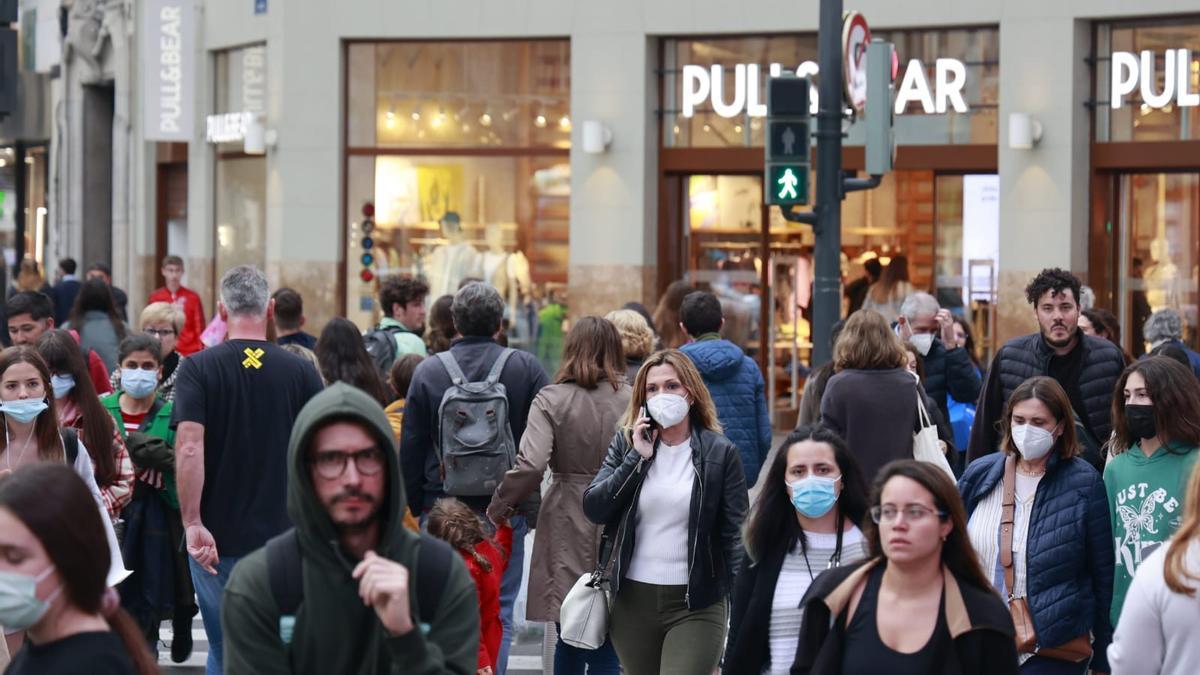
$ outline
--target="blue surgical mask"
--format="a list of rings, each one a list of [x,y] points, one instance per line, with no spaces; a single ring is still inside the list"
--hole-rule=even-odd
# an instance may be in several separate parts
[[[54,566],[50,565],[41,573],[35,576],[9,572],[0,572],[0,624],[9,629],[25,630],[37,623],[44,615],[53,599],[61,590],[57,591],[47,600],[40,600],[36,594],[36,586],[53,572]]]
[[[51,384],[55,399],[61,399],[70,393],[74,388],[76,384],[75,379],[72,375],[52,375],[51,380]]]
[[[49,407],[44,399],[17,399],[19,400],[5,401],[0,404],[0,412],[20,423],[25,424],[34,420],[44,411]]]
[[[838,496],[836,489],[836,484],[840,477],[809,476],[803,479],[788,484],[792,492],[792,504],[800,514],[809,518],[820,518],[829,512],[837,502]]]
[[[121,368],[121,387],[124,392],[137,399],[145,398],[155,391],[158,384],[157,372],[138,368]]]

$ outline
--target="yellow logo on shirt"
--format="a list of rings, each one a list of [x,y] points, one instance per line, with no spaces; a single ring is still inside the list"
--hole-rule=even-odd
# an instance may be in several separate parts
[[[261,358],[265,353],[263,349],[252,349],[248,347],[243,350],[247,357],[242,363],[243,367],[248,369],[252,367],[260,370],[263,365]]]

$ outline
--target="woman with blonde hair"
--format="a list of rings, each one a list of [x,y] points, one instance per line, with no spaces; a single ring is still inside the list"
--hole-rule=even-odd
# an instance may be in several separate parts
[[[566,337],[562,364],[553,384],[543,388],[534,398],[514,468],[508,471],[488,506],[488,515],[497,522],[505,522],[539,487],[546,469],[551,467],[553,478],[543,500],[529,571],[529,599],[526,615],[531,620],[558,623],[560,605],[578,578],[595,568],[600,528],[587,522],[582,511],[582,494],[603,463],[609,439],[631,398],[631,387],[626,381],[621,337],[611,322],[590,315],[577,321]],[[610,641],[597,650],[581,650],[559,640],[556,647],[554,672],[565,675],[587,671],[595,675],[618,672],[619,668]]]
[[[633,382],[647,356],[654,351],[655,333],[642,315],[635,310],[627,309],[622,309],[611,312],[604,317],[615,326],[619,334],[626,364],[627,381]]]
[[[174,397],[174,387],[179,367],[185,357],[176,350],[177,341],[185,323],[185,315],[178,306],[165,302],[156,302],[148,305],[142,310],[139,320],[141,332],[159,341],[162,355],[161,367],[162,371],[158,394],[165,402],[172,402]],[[121,371],[117,368],[111,373],[110,382],[112,391],[119,391]]]
[[[908,262],[906,256],[898,255],[891,258],[890,262],[884,269],[879,279],[869,287],[866,299],[863,304],[863,309],[871,309],[881,313],[888,324],[896,322],[900,314],[901,305],[906,297],[913,292],[914,288],[909,280]]]
[[[912,457],[912,438],[919,425],[916,401],[925,397],[916,375],[907,370],[907,354],[902,343],[881,314],[869,309],[863,309],[849,316],[834,348],[833,360],[835,373],[828,381],[821,403],[821,424],[844,438],[868,481],[873,480],[878,470],[890,461]]]
[[[711,673],[720,661],[726,634],[728,598],[742,558],[740,531],[748,506],[747,489],[738,449],[723,435],[712,399],[691,359],[677,350],[663,350],[649,357],[634,380],[631,401],[600,470],[582,496],[585,516],[604,527],[600,559],[603,564],[611,560],[612,615],[610,637],[626,674],[646,675],[664,672]]]
[[[1195,672],[1200,659],[1200,641],[1196,641],[1196,627],[1200,625],[1200,604],[1197,600],[1197,589],[1200,585],[1200,471],[1192,470],[1188,481],[1185,507],[1182,512],[1182,524],[1166,545],[1159,548],[1142,561],[1129,588],[1112,643],[1108,648],[1108,659],[1112,672],[1133,675],[1189,675]]]

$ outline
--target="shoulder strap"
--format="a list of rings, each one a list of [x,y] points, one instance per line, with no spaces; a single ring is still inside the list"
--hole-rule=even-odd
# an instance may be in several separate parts
[[[432,623],[448,579],[453,549],[445,542],[422,532],[420,536],[420,544],[418,553],[416,593],[419,617],[424,623]]]
[[[1012,598],[1014,591],[1014,573],[1013,546],[1015,515],[1015,470],[1016,460],[1012,454],[1005,457],[1002,486],[1003,494],[1000,539],[1000,561],[1004,570],[1005,584],[1009,598]]]
[[[457,387],[467,383],[466,378],[450,350],[446,350],[436,355],[449,375],[452,381]]]
[[[77,432],[73,427],[64,427],[60,429],[60,436],[62,440],[68,465],[73,465],[78,457],[79,444]]]
[[[486,378],[486,382],[489,387],[495,386],[499,381],[502,372],[507,362],[515,350],[511,348],[505,348],[498,357]]]
[[[154,422],[158,414],[166,404],[161,397],[156,396],[151,408],[149,409],[139,426],[138,432],[145,432]]]
[[[295,615],[303,596],[303,576],[299,541],[295,527],[269,540],[266,545],[266,551],[270,586],[281,616]]]
[[[916,394],[918,417],[918,422],[919,428],[923,429],[927,427],[933,426],[931,419],[925,406],[923,400],[922,391],[918,385]]]

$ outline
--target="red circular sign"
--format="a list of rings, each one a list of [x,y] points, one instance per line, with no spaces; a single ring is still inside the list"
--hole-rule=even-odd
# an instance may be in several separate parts
[[[842,39],[844,67],[844,79],[847,98],[850,105],[861,113],[865,108],[867,94],[866,73],[866,52],[871,39],[870,30],[865,19],[859,12],[847,12],[844,19]]]

